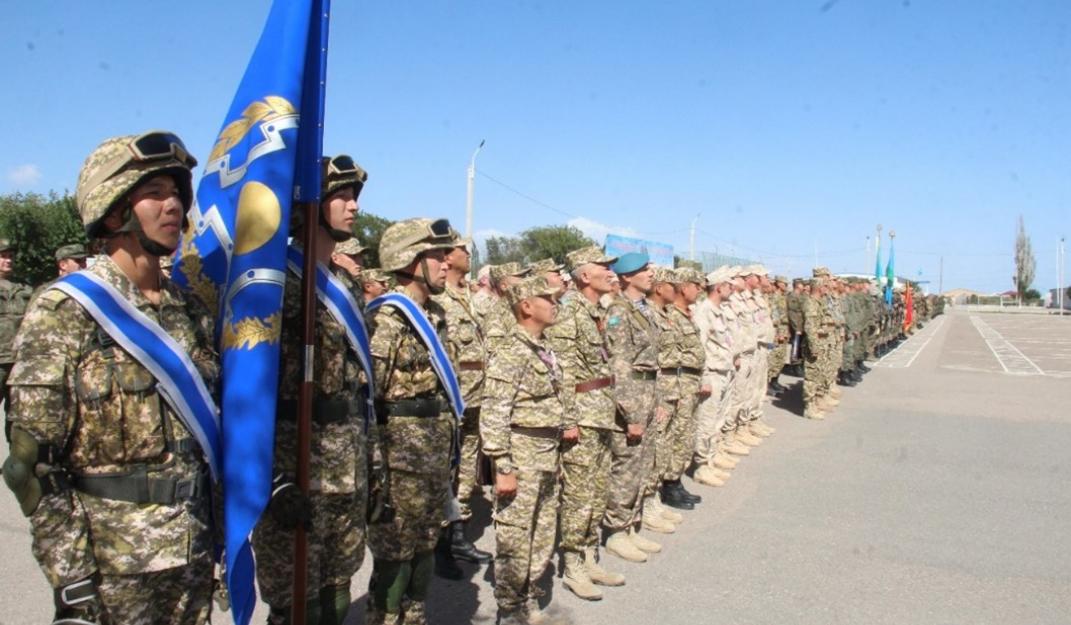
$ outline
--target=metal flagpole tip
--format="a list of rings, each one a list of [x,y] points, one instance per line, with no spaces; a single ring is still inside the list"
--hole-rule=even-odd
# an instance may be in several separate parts
[[[890,230],[889,232],[889,236],[890,238],[894,238],[895,236],[895,232],[894,230]]]

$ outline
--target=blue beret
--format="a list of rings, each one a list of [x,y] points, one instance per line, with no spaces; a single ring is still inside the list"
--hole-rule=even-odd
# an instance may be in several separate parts
[[[640,270],[650,263],[649,255],[643,253],[632,252],[622,255],[610,268],[617,274],[629,274]]]

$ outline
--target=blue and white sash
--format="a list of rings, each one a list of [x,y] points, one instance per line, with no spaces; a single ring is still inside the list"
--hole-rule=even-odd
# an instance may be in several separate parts
[[[112,286],[94,274],[84,270],[61,277],[51,287],[67,294],[80,304],[118,345],[147,369],[157,379],[157,391],[198,442],[207,460],[214,481],[218,481],[221,467],[222,451],[219,410],[201,376],[186,352],[158,324],[136,308]]]
[[[367,304],[366,309],[371,312],[383,305],[393,306],[406,316],[429,351],[431,363],[450,400],[452,408],[459,420],[463,416],[465,405],[455,372],[436,331],[419,305],[408,297],[400,293],[395,292],[380,296]]]
[[[321,263],[317,262],[316,269],[316,293],[318,299],[345,330],[349,343],[356,354],[368,381],[368,395],[369,411],[368,418],[372,418],[371,407],[374,396],[374,376],[371,360],[370,341],[363,317],[351,292],[339,279],[328,271]],[[303,272],[304,261],[303,250],[291,245],[287,251],[287,262],[289,270],[300,278]]]

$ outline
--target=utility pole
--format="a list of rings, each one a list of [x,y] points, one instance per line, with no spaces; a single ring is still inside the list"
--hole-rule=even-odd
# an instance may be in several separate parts
[[[465,233],[466,237],[471,238],[473,231],[473,214],[474,194],[475,166],[476,158],[486,141],[482,140],[473,153],[470,162],[467,172],[467,191],[466,214],[466,228]]]
[[[1064,282],[1065,252],[1065,237],[1061,236],[1058,251],[1058,274],[1057,297],[1059,304],[1059,315],[1063,317],[1065,302]]]
[[[690,231],[690,250],[689,259],[694,262],[695,260],[695,240],[696,224],[700,214],[698,212],[691,222]]]

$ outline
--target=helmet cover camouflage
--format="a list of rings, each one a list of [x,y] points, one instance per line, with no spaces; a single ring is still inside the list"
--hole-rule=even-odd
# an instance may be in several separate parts
[[[394,223],[384,231],[380,241],[379,254],[382,270],[389,272],[397,272],[405,269],[424,252],[435,249],[451,249],[455,246],[454,237],[450,234],[449,222],[443,219],[435,220],[428,218],[413,218]]]

